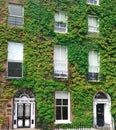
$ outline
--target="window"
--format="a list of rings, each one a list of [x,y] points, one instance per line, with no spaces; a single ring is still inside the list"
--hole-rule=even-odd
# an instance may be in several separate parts
[[[61,91],[57,92],[55,92],[55,112],[56,118],[55,122],[56,124],[59,123],[59,124],[62,123],[70,123],[70,93]]]
[[[68,74],[67,69],[67,48],[64,46],[56,45],[54,49],[54,77],[57,78],[67,78]]]
[[[99,66],[100,58],[97,52],[95,51],[90,51],[89,54],[89,67],[88,80],[91,81],[98,81],[98,79],[99,67],[100,65]]]
[[[21,43],[9,42],[8,45],[8,64],[7,77],[10,78],[19,78],[23,77],[22,70],[23,55],[23,44]]]
[[[8,20],[8,24],[11,25],[22,26],[24,21],[23,20],[23,15],[24,9],[23,11],[23,6],[15,4],[9,4],[8,9],[9,13]]]
[[[61,33],[67,33],[67,22],[66,24],[67,20],[66,15],[63,13],[56,13],[55,16],[54,31],[54,32]]]
[[[94,16],[88,16],[88,32],[99,32],[99,26],[98,22],[99,22],[98,18]]]
[[[88,2],[88,4],[97,5],[99,5],[99,0],[87,0]]]

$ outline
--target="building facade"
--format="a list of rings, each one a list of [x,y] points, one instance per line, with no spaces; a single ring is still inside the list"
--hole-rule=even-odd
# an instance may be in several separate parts
[[[115,111],[116,103],[116,68],[115,64],[116,60],[116,17],[115,15],[116,9],[114,5],[116,5],[116,1],[110,0],[66,0],[47,1],[37,0],[1,0],[0,3],[0,78],[0,125],[2,129],[9,124],[9,128],[17,129],[24,128],[41,128],[44,124],[51,130],[58,126],[58,127],[69,128],[78,127],[77,124],[82,123],[90,124],[93,128],[104,127],[114,128],[114,120],[116,117],[116,109]]]

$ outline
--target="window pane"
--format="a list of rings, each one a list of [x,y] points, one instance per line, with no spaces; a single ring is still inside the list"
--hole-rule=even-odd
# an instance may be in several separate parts
[[[9,16],[8,19],[8,24],[13,25],[22,26],[23,24],[23,17],[11,16]]]
[[[56,107],[56,119],[59,120],[61,119],[61,107]]]
[[[93,51],[92,50],[89,54],[89,64],[94,66],[98,66],[98,53]]]
[[[10,62],[8,62],[8,77],[22,77],[22,63]]]
[[[89,3],[93,4],[97,4],[97,0],[88,0]]]
[[[66,17],[64,13],[56,13],[55,16],[55,21],[59,22],[63,21],[61,22],[66,22]]]
[[[88,17],[88,25],[91,26],[92,24],[92,18],[90,17]]]
[[[23,104],[18,104],[18,108],[17,106],[18,110],[18,116],[21,117],[23,116]]]
[[[60,60],[61,55],[60,51],[61,53],[60,48],[60,46],[55,46],[54,51],[54,60]]]
[[[68,99],[63,99],[63,105],[68,105]]]
[[[62,47],[61,50],[61,60],[64,61],[65,61],[67,57],[66,48],[67,47]]]
[[[67,72],[67,48],[63,46],[55,46],[54,51],[54,69],[55,71],[59,71],[60,72],[61,71],[62,72],[66,71],[64,72]]]
[[[30,116],[30,104],[25,104],[25,116]]]
[[[60,23],[60,27],[61,27],[65,28],[66,27],[66,23]]]
[[[68,119],[68,107],[62,107],[63,119],[64,120]]]
[[[56,105],[61,105],[61,99],[56,99]]]
[[[66,15],[64,13],[60,13],[60,17],[61,21],[66,22]]]
[[[99,57],[98,53],[94,51],[90,51],[89,54],[89,72],[94,72],[98,73],[99,71]]]
[[[93,18],[93,26],[96,27],[97,25],[97,19],[95,18]]]
[[[23,16],[23,9],[21,5],[9,4],[9,14],[12,15]]]
[[[9,42],[8,45],[8,60],[13,61],[22,61],[23,59],[23,45],[24,44],[20,43]]]
[[[57,12],[55,15],[55,21],[59,21],[59,14]]]
[[[55,22],[55,27],[59,27],[59,22]]]
[[[55,62],[54,70],[57,71],[62,72],[62,73],[67,71],[66,66],[66,64],[64,63],[59,63],[61,62],[57,63],[59,62]]]

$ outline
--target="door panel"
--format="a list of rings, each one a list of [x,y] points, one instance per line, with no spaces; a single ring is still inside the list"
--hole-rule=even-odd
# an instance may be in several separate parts
[[[100,126],[104,126],[104,104],[97,104],[97,110],[96,108],[97,112],[97,125]]]
[[[29,128],[30,126],[30,116],[31,112],[30,114],[30,108],[31,108],[29,103],[19,103],[17,106],[17,111],[18,109],[17,116],[17,127],[20,128]]]
[[[25,104],[25,108],[24,115],[25,119],[24,117],[24,127],[30,127],[30,104]]]
[[[23,127],[23,119],[18,119],[18,127]]]
[[[18,122],[17,123],[18,127],[23,127],[23,104],[19,103],[21,104],[18,104],[17,108],[18,112],[17,111],[18,121],[17,119]]]

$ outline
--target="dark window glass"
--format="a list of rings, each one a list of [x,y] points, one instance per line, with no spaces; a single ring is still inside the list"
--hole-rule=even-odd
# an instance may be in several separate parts
[[[61,105],[61,99],[56,99],[56,105]]]
[[[68,99],[63,99],[63,105],[68,105]]]
[[[63,120],[69,119],[68,118],[68,108],[67,107],[63,107],[62,110],[63,116]]]
[[[8,62],[8,77],[22,77],[22,63],[10,62]]]
[[[59,27],[57,26],[59,26],[59,22],[55,22],[55,26]]]
[[[61,120],[61,107],[56,107],[56,118],[57,120]]]
[[[66,23],[60,23],[61,28],[62,27],[66,27]]]

